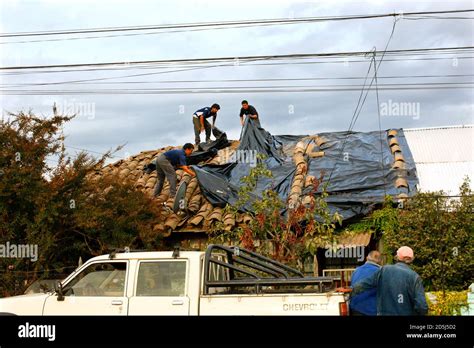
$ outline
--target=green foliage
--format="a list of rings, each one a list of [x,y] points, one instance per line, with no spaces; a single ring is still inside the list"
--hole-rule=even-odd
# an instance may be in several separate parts
[[[412,265],[413,269],[421,276],[427,290],[460,290],[465,289],[473,282],[474,266],[474,225],[473,220],[474,200],[467,177],[460,187],[460,199],[454,199],[447,197],[443,192],[429,193],[419,193],[397,205],[388,197],[383,207],[375,211],[360,223],[355,225],[355,229],[366,228],[381,234],[385,248],[385,255],[390,262],[399,247],[405,245],[409,246],[415,251],[415,259]],[[353,224],[348,228],[353,230]]]
[[[0,295],[9,295],[20,292],[30,283],[40,277],[45,278],[70,272],[70,267],[74,268],[81,256],[83,260],[101,254],[111,247],[133,246],[137,244],[151,245],[157,241],[152,232],[152,224],[158,212],[151,199],[128,183],[114,176],[102,177],[99,171],[110,154],[106,154],[97,160],[82,152],[74,160],[66,157],[63,144],[64,138],[59,132],[64,123],[70,121],[71,117],[59,116],[40,118],[30,113],[19,113],[0,123],[0,244],[38,244],[39,260],[33,263],[28,259],[0,259],[0,284],[4,286]],[[50,167],[53,158],[57,158],[56,167]]]
[[[286,205],[281,199],[276,192],[270,189],[263,191],[262,197],[252,200],[252,194],[257,186],[258,180],[263,177],[271,178],[273,173],[264,166],[263,158],[259,157],[258,165],[250,171],[249,175],[242,179],[242,185],[239,191],[239,200],[235,206],[226,205],[223,214],[232,213],[235,218],[244,207],[250,205],[252,218],[248,224],[239,226],[227,232],[222,222],[216,223],[209,232],[211,242],[241,245],[243,247],[255,251],[279,261],[298,266],[305,256],[315,254],[318,248],[332,243],[334,230],[342,221],[342,217],[336,213],[331,215],[324,198],[328,195],[324,192],[317,195],[315,193],[318,187],[316,183],[313,189],[313,202],[306,206],[299,204],[287,210],[286,216],[281,213]]]
[[[435,297],[432,300],[427,294],[426,298],[428,306],[428,315],[441,316],[449,316],[460,315],[462,310],[463,309],[468,307],[467,296],[468,291],[464,291],[458,292],[453,291],[447,292],[440,291],[438,292],[432,292],[431,295]]]

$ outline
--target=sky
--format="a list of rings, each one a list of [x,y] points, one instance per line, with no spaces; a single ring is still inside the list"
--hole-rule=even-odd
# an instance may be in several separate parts
[[[125,147],[114,155],[117,160],[147,150],[194,141],[192,115],[195,110],[216,103],[221,105],[216,124],[232,139],[238,139],[241,128],[239,120],[240,101],[245,98],[258,110],[262,126],[272,134],[316,134],[324,131],[347,131],[361,91],[289,92],[245,92],[245,89],[264,86],[291,85],[303,86],[359,84],[364,80],[339,79],[350,77],[365,77],[370,63],[370,58],[352,57],[345,61],[311,64],[261,65],[229,64],[219,67],[172,72],[161,69],[129,69],[118,71],[95,71],[11,74],[0,71],[0,101],[3,114],[29,110],[47,117],[51,116],[54,102],[61,112],[76,112],[77,116],[64,127],[68,152],[72,155],[80,148],[90,150],[91,154],[102,153],[124,143]],[[200,58],[361,51],[384,50],[392,30],[393,18],[372,19],[197,31],[163,32],[153,34],[92,39],[18,43],[13,42],[59,37],[26,37],[0,38],[0,67],[18,66]],[[472,1],[254,1],[99,1],[77,0],[7,1],[0,2],[0,32],[5,33],[241,20],[353,15],[463,9],[474,8]],[[474,96],[472,88],[457,89],[379,90],[379,105],[374,91],[370,92],[354,127],[356,131],[379,130],[378,105],[382,108],[381,129],[448,126],[474,123]],[[458,60],[452,55],[436,55],[437,60],[422,60],[423,56],[410,56],[411,60],[383,61],[378,70],[378,83],[470,83],[474,76],[473,61],[468,53],[461,53]],[[473,21],[469,19],[438,19],[412,20],[401,18],[397,23],[388,50],[464,46],[473,46]],[[59,82],[107,78],[99,83],[25,87],[13,87],[17,89],[109,89],[168,87],[176,88],[219,87],[242,87],[240,93],[130,94],[11,95],[1,92],[15,84]],[[329,78],[325,80],[297,81],[251,81],[271,78]],[[410,76],[414,75],[437,75],[426,78],[383,79],[388,76]],[[117,78],[124,75],[140,74],[146,71],[155,75]],[[394,107],[411,106],[407,112],[398,112]],[[202,82],[206,80],[235,80],[239,82]]]

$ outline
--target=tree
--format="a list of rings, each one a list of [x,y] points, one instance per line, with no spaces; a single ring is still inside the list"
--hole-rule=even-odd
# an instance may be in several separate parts
[[[427,291],[465,290],[473,281],[474,267],[474,197],[470,188],[469,181],[467,177],[460,187],[460,195],[458,199],[447,196],[444,192],[426,193],[419,193],[397,205],[389,197],[386,201],[383,208],[375,211],[355,227],[362,225],[381,234],[389,261],[391,261],[398,248],[404,245],[410,246],[414,250],[415,258],[412,267],[422,278]]]
[[[112,153],[108,152],[97,160],[82,152],[72,159],[66,156],[61,127],[73,118],[68,116],[37,117],[30,112],[12,114],[0,124],[0,245],[38,245],[38,260],[4,258],[0,259],[0,282],[3,286],[3,296],[20,292],[35,279],[63,275],[76,267],[79,257],[84,259],[101,254],[113,247],[136,246],[160,246],[160,238],[152,233],[152,225],[158,215],[157,207],[148,196],[133,187],[132,183],[124,181],[113,175],[105,176],[97,175]]]
[[[272,173],[264,164],[260,156],[257,166],[251,169],[249,175],[242,178],[242,185],[239,190],[239,199],[235,206],[227,205],[224,209],[223,216],[229,213],[235,217],[250,204],[252,218],[249,223],[234,228],[229,231],[225,230],[223,222],[218,222],[214,224],[209,232],[211,242],[235,244],[262,254],[281,262],[287,263],[296,266],[301,266],[304,258],[309,255],[314,255],[319,247],[323,247],[332,243],[334,230],[342,221],[342,217],[337,213],[331,214],[324,199],[327,195],[323,189],[323,194],[316,194],[319,184],[319,180],[315,183],[311,194],[313,198],[310,204],[299,204],[290,208],[283,214],[286,205],[275,190],[269,189],[263,191],[261,198],[251,201],[250,194],[256,189],[259,178],[266,177],[272,177]]]

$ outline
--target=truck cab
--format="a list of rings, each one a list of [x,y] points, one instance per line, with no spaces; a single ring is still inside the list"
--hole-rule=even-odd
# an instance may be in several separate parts
[[[334,279],[319,277],[305,277],[297,271],[287,266],[244,249],[217,245],[210,245],[206,251],[121,252],[95,257],[89,260],[60,283],[55,291],[44,294],[26,295],[0,299],[0,313],[20,315],[221,315],[327,315],[339,315],[347,313],[343,294],[338,293],[331,289]]]

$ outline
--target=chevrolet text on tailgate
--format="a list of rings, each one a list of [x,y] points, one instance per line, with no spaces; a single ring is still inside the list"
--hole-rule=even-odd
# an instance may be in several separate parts
[[[0,314],[29,315],[347,315],[347,306],[343,293],[335,292],[334,277],[306,277],[297,270],[253,252],[241,248],[218,245],[210,245],[205,252],[195,251],[180,252],[177,248],[172,252],[123,252],[100,256],[89,260],[61,282],[59,282],[56,290],[50,293],[18,296],[0,299]]]

